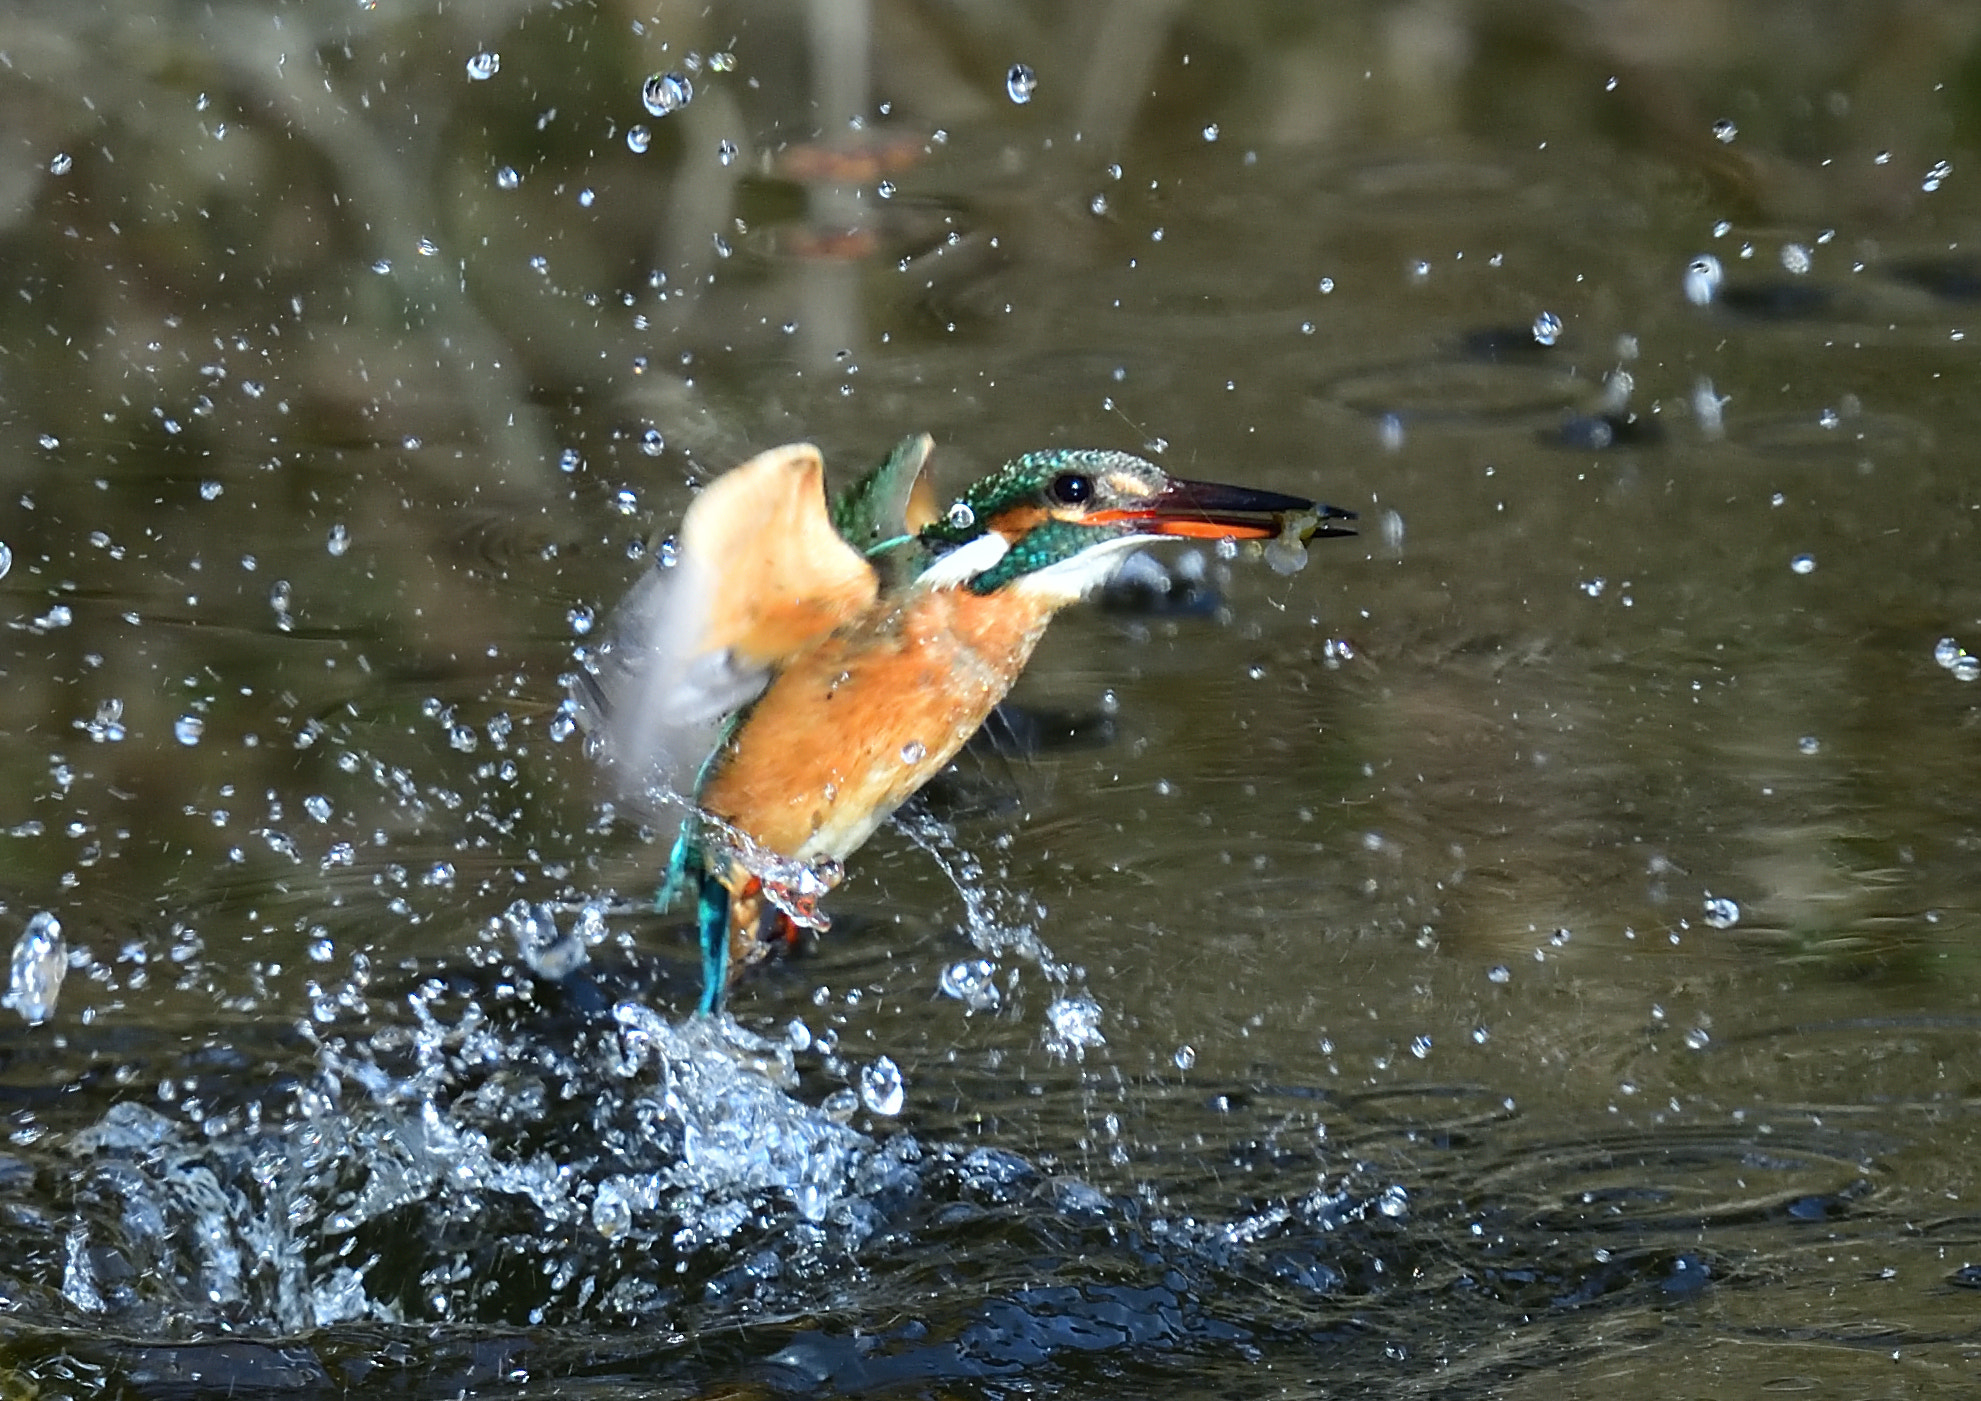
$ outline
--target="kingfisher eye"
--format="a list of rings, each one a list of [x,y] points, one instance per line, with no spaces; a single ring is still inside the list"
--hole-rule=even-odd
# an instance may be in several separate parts
[[[1077,473],[1062,473],[1053,479],[1049,487],[1049,493],[1055,501],[1067,505],[1081,504],[1090,498],[1094,489],[1093,479],[1088,475]]]

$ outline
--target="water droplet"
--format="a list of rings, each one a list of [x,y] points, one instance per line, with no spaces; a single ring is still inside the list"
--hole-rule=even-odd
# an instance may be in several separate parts
[[[870,1113],[891,1118],[900,1113],[905,1103],[905,1088],[900,1070],[891,1058],[884,1055],[862,1069],[859,1088],[861,1101]]]
[[[575,635],[582,636],[589,634],[595,624],[595,614],[591,608],[583,605],[577,605],[567,611],[567,620]]]
[[[1103,193],[1096,193],[1090,200],[1089,205],[1090,211],[1097,216],[1104,216],[1108,211],[1109,206],[1107,196]]]
[[[305,798],[304,803],[305,810],[311,818],[320,824],[329,822],[334,810],[329,798],[321,794],[312,794]]]
[[[641,453],[650,457],[658,457],[665,449],[665,438],[657,428],[648,427],[642,434],[639,445]]]
[[[1703,922],[1713,929],[1729,929],[1739,921],[1742,912],[1736,901],[1729,898],[1715,896],[1706,891],[1703,902]]]
[[[966,502],[958,500],[950,507],[946,516],[946,524],[951,530],[961,531],[969,529],[974,526],[976,518],[973,510]]]
[[[1557,344],[1563,330],[1563,324],[1558,315],[1548,311],[1543,311],[1536,316],[1532,324],[1532,334],[1535,341],[1545,347],[1551,347]]]
[[[1488,971],[1487,976],[1489,981],[1495,984],[1506,984],[1510,982],[1511,975],[1510,970],[1506,965],[1501,964],[1492,966]]]
[[[1401,1185],[1393,1184],[1384,1189],[1376,1200],[1377,1210],[1382,1216],[1393,1219],[1401,1219],[1408,1214],[1409,1206],[1407,1192]]]
[[[883,180],[878,183],[876,190],[878,197],[884,200],[893,198],[898,189],[893,182],[888,180]]]
[[[993,1010],[1000,1004],[1001,996],[995,982],[996,966],[986,958],[958,962],[946,967],[939,977],[938,987],[943,994],[962,1002],[970,1012]]]
[[[4,578],[11,570],[13,559],[11,549],[5,542],[0,542],[0,578]]]
[[[595,202],[596,197],[594,189],[586,188],[580,191],[577,198],[581,207],[590,208]]]
[[[1780,261],[1785,270],[1794,275],[1805,275],[1810,272],[1813,264],[1810,250],[1803,244],[1792,242],[1783,245],[1780,254]]]
[[[1706,254],[1693,259],[1688,266],[1684,278],[1684,294],[1688,302],[1696,306],[1705,306],[1713,303],[1724,277],[1723,268],[1719,260],[1712,255]]]
[[[739,149],[736,143],[728,139],[722,139],[718,145],[717,152],[719,163],[726,167],[733,164],[739,153]]]
[[[642,102],[648,112],[657,117],[667,116],[693,100],[692,83],[681,73],[671,71],[649,75],[642,88]]]
[[[1981,658],[1973,655],[1964,655],[1955,661],[1949,669],[1952,675],[1958,680],[1969,683],[1981,678]]]
[[[904,764],[912,766],[918,764],[926,757],[927,751],[926,747],[920,740],[911,740],[902,746],[900,752],[901,758]]]
[[[459,752],[467,753],[472,752],[478,747],[479,737],[472,727],[460,723],[449,727],[448,740],[450,747]]]
[[[726,50],[719,50],[708,55],[707,66],[712,71],[723,74],[734,70],[736,62],[735,54]]]
[[[347,527],[341,521],[331,527],[326,540],[326,548],[332,556],[341,557],[347,553],[350,543],[350,535]]]
[[[1194,1067],[1197,1058],[1197,1054],[1194,1048],[1188,1044],[1182,1044],[1177,1047],[1173,1055],[1173,1062],[1178,1069],[1187,1071]]]
[[[635,154],[644,154],[651,146],[651,131],[644,124],[636,124],[628,129],[625,139],[627,147]]]
[[[1818,420],[1819,426],[1826,430],[1834,430],[1840,425],[1841,417],[1837,410],[1828,406],[1819,412]]]
[[[1922,181],[1921,188],[1923,192],[1931,193],[1937,191],[1948,177],[1952,174],[1953,168],[1949,161],[1941,160],[1933,166]]]
[[[1210,123],[1204,127],[1202,133],[1204,141],[1208,143],[1214,143],[1219,139],[1220,129],[1217,123]]]
[[[613,507],[619,514],[629,516],[635,514],[638,509],[638,500],[636,492],[630,488],[622,488],[615,493],[613,500]]]
[[[1714,122],[1711,129],[1713,137],[1724,144],[1730,144],[1737,138],[1738,132],[1736,124],[1732,120],[1723,118]]]
[[[1816,561],[1814,555],[1803,553],[1793,557],[1790,563],[1791,571],[1798,575],[1807,575],[1813,573],[1816,567]]]
[[[194,715],[185,715],[178,718],[174,726],[174,734],[180,744],[189,747],[198,745],[203,734],[204,720]]]
[[[0,1005],[11,1007],[30,1025],[40,1024],[52,1017],[60,987],[67,970],[67,953],[60,923],[52,914],[41,912],[30,918],[12,953],[9,988]]]
[[[1936,644],[1934,651],[1934,661],[1943,668],[1951,668],[1967,653],[1953,637],[1942,637]]]
[[[392,270],[391,260],[382,258],[375,261],[372,265],[372,271],[378,275],[389,275]]]
[[[416,250],[419,255],[429,257],[436,256],[439,251],[438,243],[429,238],[421,238],[416,245]]]
[[[495,180],[499,189],[506,191],[512,191],[519,187],[521,180],[519,172],[513,167],[504,165],[496,171]]]
[[[211,501],[216,499],[224,493],[224,487],[221,482],[213,480],[205,480],[200,484],[199,493],[203,500]]]
[[[1874,165],[1882,166],[1888,164],[1892,158],[1892,153],[1888,150],[1881,150],[1874,155],[1873,160]]]
[[[1331,294],[1335,289],[1335,280],[1331,277],[1323,277],[1317,285],[1318,291],[1324,295]]]
[[[1037,76],[1030,66],[1021,63],[1011,65],[1007,75],[1006,90],[1011,102],[1022,105],[1030,101],[1037,87]]]
[[[500,67],[500,54],[492,51],[483,51],[475,54],[467,61],[466,70],[468,77],[475,81],[485,81],[496,75]]]
[[[59,177],[68,175],[73,167],[72,157],[66,153],[57,153],[49,162],[48,169],[51,174]]]
[[[1683,1039],[1687,1048],[1696,1051],[1703,1051],[1710,1043],[1710,1035],[1704,1028],[1695,1027],[1685,1031]]]

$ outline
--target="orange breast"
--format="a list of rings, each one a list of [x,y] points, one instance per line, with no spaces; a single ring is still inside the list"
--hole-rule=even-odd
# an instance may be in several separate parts
[[[788,663],[754,706],[702,795],[702,806],[778,855],[807,860],[828,856],[842,860],[861,845],[882,821],[947,763],[1007,692],[1021,671],[1055,610],[1051,605],[1005,592],[981,598],[965,589],[938,589],[882,604],[806,649]]]

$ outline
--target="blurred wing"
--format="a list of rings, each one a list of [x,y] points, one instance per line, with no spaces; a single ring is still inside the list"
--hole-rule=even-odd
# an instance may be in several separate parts
[[[763,692],[779,665],[872,605],[879,587],[873,569],[834,529],[825,507],[822,459],[814,447],[800,443],[768,451],[714,480],[691,504],[682,521],[671,565],[658,566],[636,584],[614,614],[609,639],[598,653],[595,673],[583,676],[577,694],[580,711],[621,794],[648,809],[693,798],[699,774],[729,718]]]

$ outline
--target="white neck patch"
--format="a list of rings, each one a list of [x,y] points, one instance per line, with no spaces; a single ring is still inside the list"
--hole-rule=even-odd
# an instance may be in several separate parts
[[[916,579],[917,585],[930,588],[959,588],[998,563],[1010,549],[1009,543],[999,533],[988,531],[969,542],[950,550],[925,569]]]

